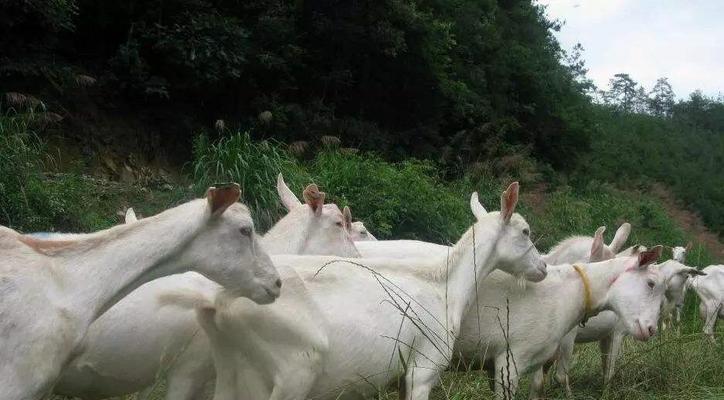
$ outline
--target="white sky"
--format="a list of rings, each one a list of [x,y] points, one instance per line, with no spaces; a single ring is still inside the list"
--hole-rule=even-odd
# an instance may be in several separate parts
[[[548,17],[566,22],[560,32],[556,34],[563,48],[568,51],[577,43],[581,43],[585,49],[584,54],[589,76],[599,88],[607,88],[609,79],[616,73],[626,72],[635,80],[650,90],[658,77],[667,77],[678,98],[685,98],[696,89],[700,89],[707,95],[716,96],[724,92],[724,0],[537,0],[541,4],[547,5]]]

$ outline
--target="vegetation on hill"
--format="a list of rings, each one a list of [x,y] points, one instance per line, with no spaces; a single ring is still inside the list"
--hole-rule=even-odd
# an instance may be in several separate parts
[[[0,88],[4,109],[18,108],[16,92],[32,94],[56,114],[54,134],[73,136],[86,154],[123,148],[123,141],[108,136],[129,135],[136,151],[151,159],[162,154],[182,162],[189,161],[195,132],[219,119],[223,132],[248,131],[253,139],[268,138],[307,145],[326,135],[338,136],[345,145],[376,153],[380,160],[403,161],[410,157],[427,160],[413,167],[435,169],[435,180],[461,180],[468,172],[488,176],[509,176],[570,185],[580,192],[592,180],[610,182],[624,188],[645,186],[656,180],[670,187],[683,202],[700,213],[711,229],[721,234],[724,229],[724,215],[719,206],[724,199],[723,145],[724,102],[695,93],[679,102],[664,77],[648,91],[626,74],[617,74],[606,89],[595,88],[587,77],[581,47],[564,52],[552,34],[561,24],[546,19],[543,7],[528,0],[385,1],[336,4],[320,1],[293,2],[274,0],[235,1],[155,0],[139,3],[80,0],[5,1],[0,14]],[[380,223],[383,232],[392,228]]]
[[[724,102],[708,98],[696,92],[686,101],[677,102],[664,116],[650,113],[628,113],[619,111],[614,107],[599,107],[596,117],[598,132],[593,138],[590,152],[580,158],[582,166],[576,177],[581,181],[595,179],[629,186],[654,181],[663,183],[688,205],[700,213],[710,228],[720,234],[724,231],[724,146]]]

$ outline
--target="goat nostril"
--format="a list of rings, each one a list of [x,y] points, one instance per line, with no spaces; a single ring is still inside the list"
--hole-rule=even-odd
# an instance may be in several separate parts
[[[277,279],[275,283],[275,285],[279,288],[283,287],[282,286],[282,282],[281,279]]]
[[[652,325],[653,326],[649,326],[648,329],[649,335],[651,336],[655,335],[656,331],[656,327]]]

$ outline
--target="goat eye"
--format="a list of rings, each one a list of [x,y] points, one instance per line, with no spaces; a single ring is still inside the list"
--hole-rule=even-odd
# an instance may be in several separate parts
[[[339,221],[337,221],[336,224],[337,226],[342,227],[343,225],[343,223]]]
[[[252,235],[252,229],[249,227],[243,227],[239,229],[239,230],[242,235],[249,237]]]
[[[523,229],[522,233],[524,234],[522,235],[529,236],[530,234],[530,233],[529,229],[525,228],[527,229]]]
[[[655,287],[655,283],[652,281],[648,281],[647,283],[649,288],[652,289]]]

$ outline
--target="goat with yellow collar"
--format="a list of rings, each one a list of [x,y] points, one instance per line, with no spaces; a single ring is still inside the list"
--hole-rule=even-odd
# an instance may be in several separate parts
[[[521,284],[515,279],[503,274],[493,273],[479,285],[477,308],[468,312],[476,318],[465,318],[454,350],[463,363],[481,361],[494,378],[496,395],[510,399],[516,391],[520,375],[538,369],[554,355],[562,338],[574,327],[585,319],[603,310],[612,310],[617,314],[631,334],[639,340],[646,340],[656,332],[660,304],[665,290],[664,279],[656,268],[648,268],[661,254],[661,246],[635,256],[616,258],[601,262],[585,264],[550,266],[548,276],[543,282]],[[537,373],[533,385],[539,384],[540,377]]]

